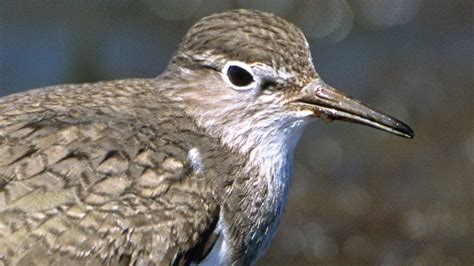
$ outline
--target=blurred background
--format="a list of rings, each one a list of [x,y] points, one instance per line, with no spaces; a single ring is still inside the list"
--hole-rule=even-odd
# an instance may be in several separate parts
[[[403,139],[372,129],[340,122],[311,125],[305,133],[295,155],[295,171],[288,204],[277,235],[268,252],[257,265],[472,265],[474,261],[474,25],[474,1],[426,0],[377,0],[251,1],[247,0],[109,1],[14,1],[0,0],[0,96],[39,87],[64,83],[77,83],[133,77],[155,77],[163,70],[186,30],[201,17],[220,11],[237,8],[261,9],[282,16],[302,28],[308,38],[317,70],[326,82],[378,109],[398,117],[413,127],[417,137],[412,140]]]

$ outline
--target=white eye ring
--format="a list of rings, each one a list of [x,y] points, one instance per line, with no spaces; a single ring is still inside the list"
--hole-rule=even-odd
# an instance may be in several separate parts
[[[221,73],[223,78],[225,82],[231,86],[234,90],[242,91],[251,89],[255,88],[255,84],[257,84],[255,78],[254,72],[248,64],[238,61],[228,61],[223,68]],[[234,82],[230,79],[229,74],[229,68],[231,68],[232,67],[236,67],[242,69],[248,73],[244,73],[244,76],[243,78],[248,79],[243,82],[250,82],[246,85],[240,85],[236,84],[235,79]],[[245,75],[250,75],[250,77]]]

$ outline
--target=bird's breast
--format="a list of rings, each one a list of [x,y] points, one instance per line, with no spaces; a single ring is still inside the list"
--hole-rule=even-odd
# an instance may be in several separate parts
[[[219,256],[219,261],[224,264],[252,264],[256,259],[264,254],[276,232],[287,198],[289,185],[292,172],[292,153],[285,150],[269,150],[259,159],[248,157],[248,161],[253,159],[252,163],[248,162],[240,170],[234,169],[235,176],[232,185],[227,190],[221,211],[218,229],[222,239],[218,241],[215,248],[211,253],[209,261],[215,261],[215,257]]]

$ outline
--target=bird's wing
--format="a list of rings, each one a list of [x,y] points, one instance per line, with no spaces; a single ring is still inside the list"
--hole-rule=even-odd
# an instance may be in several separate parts
[[[186,264],[191,261],[200,261],[216,240],[213,232],[217,223],[219,207],[213,199],[212,190],[207,179],[194,171],[187,158],[188,148],[179,134],[188,123],[176,121],[153,124],[132,116],[97,115],[89,119],[83,110],[62,112],[42,98],[35,101],[35,93],[0,99],[0,261],[7,265],[14,264],[24,265],[121,264],[125,263],[154,264]]]

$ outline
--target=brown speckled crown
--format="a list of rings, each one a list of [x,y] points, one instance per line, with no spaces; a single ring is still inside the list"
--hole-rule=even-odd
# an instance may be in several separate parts
[[[249,10],[235,10],[209,16],[199,21],[188,31],[170,63],[192,65],[196,63],[201,64],[211,64],[217,66],[228,60],[235,60],[250,63],[262,63],[282,71],[302,74],[315,75],[313,67],[310,61],[311,55],[304,35],[300,29],[290,22],[271,14],[259,11]]]

